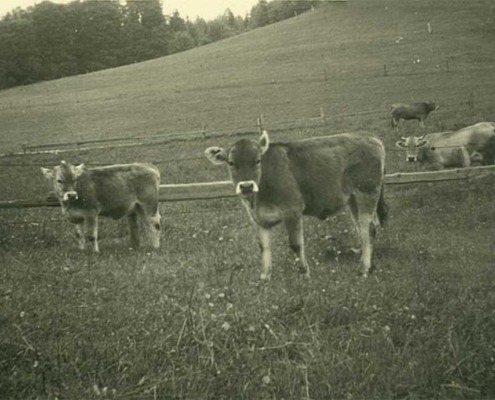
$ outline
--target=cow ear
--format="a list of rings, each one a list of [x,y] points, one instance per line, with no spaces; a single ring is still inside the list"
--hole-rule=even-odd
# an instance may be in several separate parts
[[[396,147],[401,148],[399,149],[403,149],[407,147],[404,141],[402,140],[400,140],[395,143]]]
[[[263,131],[263,132],[259,140],[259,145],[261,146],[262,154],[266,153],[269,147],[269,137],[267,131]]]
[[[227,160],[227,154],[225,150],[223,148],[214,146],[215,147],[210,147],[205,150],[205,155],[213,164],[218,165],[225,163]]]
[[[84,164],[80,164],[80,165],[72,167],[72,171],[75,177],[76,178],[77,178],[83,174],[85,167],[85,165]]]
[[[52,180],[53,178],[53,170],[46,168],[41,167],[41,170],[44,176],[47,180]]]
[[[426,139],[420,139],[418,142],[417,147],[422,147],[428,144],[428,140]]]

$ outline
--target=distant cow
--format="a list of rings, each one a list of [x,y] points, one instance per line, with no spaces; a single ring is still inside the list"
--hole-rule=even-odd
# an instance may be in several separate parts
[[[372,243],[376,226],[384,221],[387,211],[383,196],[383,189],[385,150],[380,140],[370,136],[354,134],[342,134],[291,142],[270,144],[268,134],[264,131],[258,141],[243,139],[237,141],[226,150],[219,147],[209,147],[205,152],[208,159],[215,164],[227,164],[236,192],[242,200],[253,222],[257,225],[262,255],[262,267],[261,280],[271,279],[271,262],[270,229],[281,222],[285,223],[288,233],[290,247],[296,254],[301,263],[301,272],[309,279],[309,268],[306,260],[304,248],[302,216],[309,215],[324,219],[346,206],[348,206],[361,239],[362,247],[360,270],[365,277],[371,267]]]
[[[495,163],[495,123],[491,122],[481,122],[453,132],[431,133],[420,137],[412,136],[405,138],[404,136],[400,141],[396,142],[396,147],[407,150],[406,159],[409,162],[417,162],[422,165],[430,166],[434,169],[439,169],[453,167],[467,167],[473,165],[491,165]]]
[[[415,119],[419,121],[421,127],[425,129],[424,122],[430,112],[440,109],[434,102],[429,101],[427,102],[423,102],[408,104],[400,103],[391,105],[391,121],[392,127],[398,128],[399,122],[402,119],[407,120],[411,120]]]
[[[97,216],[109,217],[117,220],[127,215],[129,221],[131,244],[134,248],[139,247],[139,219],[141,219],[150,237],[154,248],[159,248],[160,230],[160,216],[158,206],[158,201],[160,174],[157,168],[150,164],[142,164],[138,163],[86,169],[84,164],[74,166],[62,161],[60,165],[51,169],[41,168],[44,175],[53,185],[54,190],[62,208],[62,212],[75,226],[78,245],[81,250],[85,248],[85,238],[91,243],[94,251],[99,252],[97,237]],[[84,225],[86,225],[87,237],[84,236]]]

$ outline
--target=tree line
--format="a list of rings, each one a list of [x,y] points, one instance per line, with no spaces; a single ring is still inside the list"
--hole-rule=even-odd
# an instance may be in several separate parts
[[[198,18],[194,21],[182,18],[177,11],[169,15],[164,15],[161,0],[126,0],[124,4],[118,0],[92,1],[76,0],[67,4],[55,4],[47,0],[26,9],[15,9],[0,20],[0,89],[60,78],[138,62],[164,56],[220,40],[240,33],[294,16],[313,7],[317,1],[274,1],[260,0],[251,10],[250,14],[243,17],[234,15],[228,8],[223,14],[211,21]]]

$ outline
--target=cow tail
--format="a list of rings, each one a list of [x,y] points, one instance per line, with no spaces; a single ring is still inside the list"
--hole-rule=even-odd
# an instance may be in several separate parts
[[[382,182],[380,192],[380,194],[377,206],[377,215],[381,226],[385,226],[384,225],[388,217],[389,212],[389,208],[385,201],[384,196],[384,186],[385,186],[384,182]]]

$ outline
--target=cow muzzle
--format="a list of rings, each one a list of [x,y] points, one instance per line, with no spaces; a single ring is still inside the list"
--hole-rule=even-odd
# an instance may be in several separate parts
[[[415,162],[417,161],[417,157],[415,156],[407,156],[407,162]]]
[[[251,180],[252,181],[242,181],[237,184],[236,189],[236,194],[249,195],[258,192],[259,190],[258,186],[256,182]]]
[[[68,191],[63,194],[63,201],[68,201],[66,202],[73,201],[74,201],[78,199],[78,195],[76,191]]]

